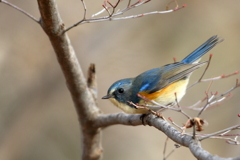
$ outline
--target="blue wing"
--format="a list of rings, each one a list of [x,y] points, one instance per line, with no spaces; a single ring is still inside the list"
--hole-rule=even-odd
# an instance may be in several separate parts
[[[195,64],[187,64],[180,62],[176,63],[175,63],[163,66],[163,67],[153,69],[145,72],[141,74],[137,77],[136,78],[133,83],[134,83],[133,86],[141,86],[141,88],[136,88],[136,91],[139,92],[143,91],[151,93],[155,92],[163,88],[164,88],[172,83],[181,79],[182,79],[187,76],[195,70],[202,66],[208,62],[204,62]],[[136,84],[136,83],[140,83],[141,84]]]
[[[214,36],[209,39],[180,62],[175,63],[166,65],[162,67],[153,69],[145,72],[141,74],[135,78],[133,86],[142,86],[139,88],[134,88],[134,92],[137,93],[143,91],[145,91],[151,93],[155,92],[163,88],[164,88],[174,82],[184,78],[186,77],[195,70],[202,66],[207,62],[198,63],[194,64],[192,63],[194,62],[200,58],[206,53],[219,43],[223,41],[223,39],[221,39],[217,36]]]

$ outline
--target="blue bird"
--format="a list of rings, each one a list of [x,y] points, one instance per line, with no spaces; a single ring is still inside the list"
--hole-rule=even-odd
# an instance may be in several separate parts
[[[108,99],[115,105],[121,109],[126,113],[131,114],[145,114],[149,112],[147,109],[137,108],[128,102],[140,105],[144,105],[148,104],[148,108],[155,111],[163,109],[162,107],[154,105],[150,102],[147,102],[138,96],[138,94],[165,106],[172,106],[176,105],[175,94],[176,93],[178,102],[180,101],[185,94],[191,73],[202,66],[208,62],[198,62],[203,55],[205,54],[219,43],[223,41],[223,39],[221,39],[216,35],[209,39],[199,47],[182,60],[182,61],[165,65],[164,66],[146,71],[134,78],[128,78],[119,80],[112,84],[108,90],[107,95],[101,98],[104,99]]]

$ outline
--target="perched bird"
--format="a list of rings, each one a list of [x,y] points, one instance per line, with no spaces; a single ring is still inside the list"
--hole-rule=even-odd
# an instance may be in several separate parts
[[[138,94],[150,100],[152,100],[162,105],[167,106],[172,106],[176,105],[176,98],[174,94],[176,93],[178,103],[185,94],[191,73],[202,66],[208,62],[198,62],[202,56],[223,40],[216,35],[209,39],[199,47],[182,60],[182,61],[165,65],[164,66],[146,71],[134,78],[128,78],[119,80],[112,84],[108,90],[107,95],[101,98],[104,99],[108,99],[115,105],[121,109],[126,113],[131,114],[145,114],[149,112],[148,110],[141,108],[137,108],[129,102],[138,105],[144,105],[148,104],[147,107],[152,110],[156,111],[161,109],[162,107],[154,105],[150,102],[147,102],[138,96]]]

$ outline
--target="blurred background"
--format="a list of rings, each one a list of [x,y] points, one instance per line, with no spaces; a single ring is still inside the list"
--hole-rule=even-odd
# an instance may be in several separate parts
[[[81,155],[81,137],[76,113],[62,73],[48,38],[39,25],[24,15],[4,4],[0,3],[0,108],[0,160],[51,160],[55,159],[62,160],[79,160]],[[179,61],[212,36],[217,34],[226,40],[208,53],[214,55],[209,69],[204,78],[208,78],[224,74],[228,74],[240,69],[240,56],[239,52],[240,36],[240,0],[234,0],[230,1],[222,0],[177,0],[179,5],[187,4],[186,8],[173,13],[152,15],[140,18],[127,20],[84,24],[69,31],[68,33],[85,75],[90,63],[95,63],[97,68],[98,84],[98,105],[105,114],[122,112],[107,100],[102,100],[101,97],[105,95],[109,86],[118,79],[133,77],[147,70],[161,66],[168,63],[172,63],[175,56]],[[144,159],[153,160],[162,159],[164,143],[166,139],[165,135],[152,127],[146,126],[133,127],[117,125],[104,129],[102,137],[104,152],[103,160]],[[240,113],[239,104],[240,89],[233,90],[233,97],[222,104],[203,113],[202,118],[206,119],[209,124],[202,133],[211,133],[239,123],[240,118],[236,115]],[[61,17],[67,27],[82,19],[83,15],[83,9],[80,0],[65,1],[59,0],[57,1]],[[211,153],[225,157],[240,156],[240,147],[226,144],[224,140],[207,139],[201,145]],[[208,89],[209,83],[202,83],[189,90],[179,105],[184,106],[189,106],[204,97],[204,91]],[[157,10],[164,11],[170,0],[150,2],[125,14],[129,15]],[[213,82],[210,91],[222,93],[235,85],[235,81],[240,75]],[[8,0],[39,19],[39,14],[37,2],[28,0]],[[169,160],[180,159],[194,159],[190,152],[187,148],[181,147],[170,156]],[[88,10],[87,17],[89,17],[102,9],[103,1],[87,0],[86,4]],[[179,114],[172,111],[167,111],[162,114],[171,118],[180,125],[186,122],[186,118]],[[197,80],[204,69],[200,69],[192,75],[191,83]],[[197,116],[197,111],[185,110],[190,116]],[[167,154],[171,151],[174,143],[169,140]],[[169,8],[175,8],[174,3],[170,3]],[[125,6],[127,2],[122,2],[121,8]],[[208,54],[202,60],[208,60]]]

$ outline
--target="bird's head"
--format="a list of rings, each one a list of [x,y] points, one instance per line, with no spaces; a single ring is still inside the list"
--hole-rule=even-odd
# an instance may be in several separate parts
[[[130,99],[132,93],[131,92],[133,79],[131,78],[126,78],[128,79],[124,79],[117,81],[110,86],[110,88],[109,88],[106,96],[102,97],[102,99],[108,99],[112,101],[115,105],[119,107],[119,105],[124,104],[126,105]]]

